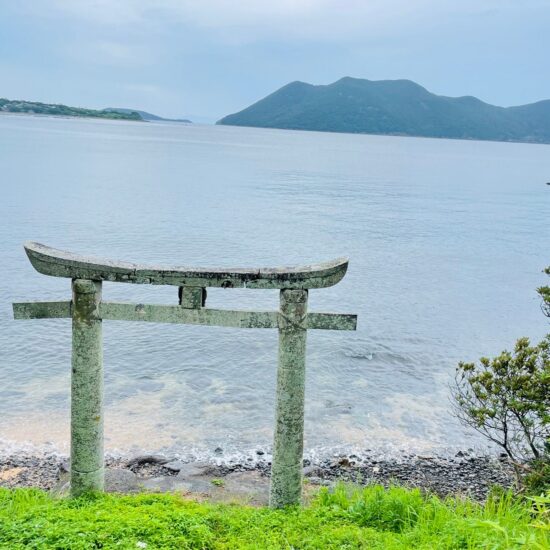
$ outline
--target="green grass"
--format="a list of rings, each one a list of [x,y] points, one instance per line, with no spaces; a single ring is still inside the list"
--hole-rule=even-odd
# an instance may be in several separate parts
[[[349,549],[354,548],[385,549],[503,549],[510,548],[550,549],[548,522],[548,497],[533,501],[517,500],[509,494],[494,496],[483,506],[464,499],[441,500],[432,496],[423,496],[419,491],[395,487],[387,489],[375,486],[360,489],[341,485],[332,492],[323,489],[307,507],[276,510],[238,505],[218,505],[194,502],[175,495],[152,495],[144,494],[131,496],[91,495],[74,500],[53,498],[38,490],[0,490],[0,547],[12,549],[81,549],[104,548],[129,549],[184,549],[188,548],[223,549]]]

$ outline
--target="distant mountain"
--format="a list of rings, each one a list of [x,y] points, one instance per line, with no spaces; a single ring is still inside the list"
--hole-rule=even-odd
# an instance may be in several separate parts
[[[163,118],[158,116],[144,111],[132,109],[122,108],[105,108],[104,112],[118,113],[123,114],[129,114],[134,112],[139,114],[143,120],[148,121],[166,121],[175,122],[190,123],[193,121],[186,119],[169,119]]]
[[[491,105],[471,96],[454,98],[436,95],[410,80],[396,80],[374,81],[346,77],[328,85],[313,85],[297,81],[289,84],[240,112],[223,117],[217,124],[288,129],[375,134],[414,136],[542,143],[550,143],[550,100],[516,107],[505,108]]]
[[[129,111],[125,113],[72,107],[60,104],[50,104],[20,100],[11,100],[0,98],[0,113],[20,113],[46,115],[54,116],[83,117],[140,121],[144,119],[135,111]]]

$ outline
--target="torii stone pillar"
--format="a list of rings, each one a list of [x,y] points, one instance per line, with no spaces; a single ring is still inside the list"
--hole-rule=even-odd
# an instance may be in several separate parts
[[[103,490],[104,479],[103,432],[103,369],[102,322],[99,312],[99,307],[101,300],[101,283],[83,279],[75,279],[72,283],[73,292],[72,311],[72,363],[71,386],[71,491],[74,496],[93,490]]]

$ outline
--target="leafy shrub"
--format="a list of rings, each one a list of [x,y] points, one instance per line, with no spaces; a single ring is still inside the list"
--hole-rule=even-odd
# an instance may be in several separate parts
[[[453,393],[459,419],[502,447],[511,460],[517,463],[541,459],[546,452],[546,446],[550,432],[550,334],[539,345],[531,346],[528,338],[522,338],[517,341],[514,352],[503,351],[500,355],[492,359],[482,357],[478,363],[459,363]]]
[[[537,293],[538,292],[542,299],[542,303],[541,308],[544,314],[548,317],[550,317],[550,286],[542,286],[537,289]],[[550,266],[544,270],[547,275],[550,275]]]
[[[463,424],[471,427],[502,448],[514,466],[519,485],[525,484],[535,492],[550,486],[550,334],[537,345],[532,345],[527,337],[518,339],[513,352],[504,351],[495,358],[481,358],[478,363],[460,362],[457,368],[452,394],[456,415]],[[550,287],[541,287],[537,290],[543,301],[542,308],[544,313],[550,317]],[[544,271],[550,275],[550,267]]]

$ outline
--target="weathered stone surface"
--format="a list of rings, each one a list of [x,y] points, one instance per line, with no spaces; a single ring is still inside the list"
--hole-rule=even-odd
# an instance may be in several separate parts
[[[127,461],[127,465],[131,467],[140,465],[145,464],[158,464],[163,465],[171,461],[172,459],[160,454],[141,454],[134,456]]]
[[[104,486],[103,445],[103,372],[102,327],[99,315],[99,304],[101,300],[101,282],[77,279],[72,282],[73,294],[71,404],[71,495],[76,496],[87,491],[102,491]]]
[[[183,468],[184,464],[183,462],[176,460],[167,463],[163,465],[164,467],[165,468],[173,472],[178,472]]]
[[[161,323],[170,323],[247,328],[277,328],[278,324],[277,312],[231,311],[205,308],[197,309],[188,309],[181,306],[117,303],[103,302],[100,307],[102,319],[117,320],[141,321]]]
[[[195,493],[208,496],[212,493],[216,486],[212,482],[217,472],[215,467],[206,463],[200,462],[183,463],[178,461],[174,461],[164,465],[165,468],[171,466],[179,471],[176,476],[159,476],[143,481],[143,486],[146,490],[163,492],[170,491],[182,491],[191,493]]]
[[[241,472],[233,472],[219,478],[211,474],[201,474],[196,470],[194,475],[188,476],[184,480],[181,476],[163,477],[157,477],[142,481],[143,490],[154,492],[183,492],[192,497],[205,498],[212,502],[237,502],[255,505],[267,505],[269,498],[269,478],[262,476],[260,472],[253,470]]]
[[[299,503],[301,499],[302,483],[302,466],[303,444],[306,335],[305,321],[307,317],[307,306],[308,292],[303,290],[281,290],[280,295],[280,317],[284,320],[279,329],[279,356],[277,380],[276,412],[271,486],[270,491],[270,506],[277,508]]]
[[[72,315],[70,301],[65,301],[63,302],[40,302],[18,303],[14,303],[13,306],[14,319],[19,320],[54,318],[70,318]]]
[[[269,501],[269,478],[263,476],[257,471],[248,471],[244,472],[236,472],[228,474],[224,479],[224,485],[212,495],[214,500],[226,502],[235,501],[242,502],[254,505],[267,505]]]
[[[307,329],[340,330],[356,330],[357,324],[357,315],[352,314],[322,313],[312,312],[307,314]]]
[[[215,474],[215,468],[207,463],[197,462],[192,462],[190,463],[182,464],[179,470],[177,477],[180,479],[186,479],[198,477],[202,476],[206,476]]]
[[[155,284],[198,287],[247,288],[264,288],[293,289],[322,288],[335,285],[344,277],[348,266],[348,258],[341,258],[321,264],[293,267],[263,268],[205,268],[146,266],[127,262],[106,260],[83,256],[59,250],[34,242],[27,242],[24,246],[33,267],[39,272],[51,276],[145,284]]]
[[[179,287],[179,305],[185,308],[190,309],[199,309],[204,307],[206,299],[206,289],[199,287]]]
[[[138,478],[135,473],[127,469],[114,468],[105,470],[105,492],[128,493],[133,493],[141,491],[143,487],[143,483]]]
[[[134,304],[103,302],[100,306],[101,319],[116,320],[141,321],[163,323],[174,323],[245,328],[278,328],[286,323],[279,313],[266,311],[262,312],[248,311],[223,310],[206,308],[196,309],[189,309],[179,306],[144,304]],[[356,330],[357,316],[352,314],[309,313],[305,319],[304,328],[311,329],[338,330]]]
[[[173,492],[178,491],[187,493],[192,491],[192,484],[177,478],[176,476],[158,476],[150,479],[142,480],[141,485],[142,489],[146,491],[157,492]]]
[[[277,328],[285,322],[277,312],[258,312],[254,311],[222,310],[206,308],[185,308],[181,306],[103,302],[100,305],[100,318],[106,320],[118,320],[217,326],[241,328]],[[28,303],[13,303],[14,319],[71,318],[71,302],[30,302]],[[356,330],[357,316],[352,314],[317,313],[312,312],[307,315],[306,323],[307,329],[342,330]]]

